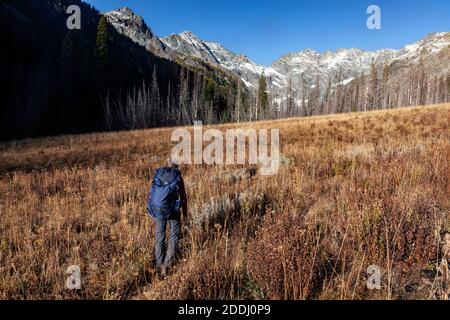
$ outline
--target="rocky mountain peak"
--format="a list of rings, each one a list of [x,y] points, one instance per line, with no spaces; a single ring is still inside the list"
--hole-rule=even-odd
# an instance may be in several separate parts
[[[417,63],[420,58],[432,57],[450,46],[450,32],[433,33],[418,42],[408,45],[399,50],[391,49],[385,49],[370,51],[354,48],[344,48],[333,51],[318,52],[311,49],[286,54],[276,61],[270,67],[256,64],[243,54],[234,53],[218,43],[201,40],[196,34],[189,30],[158,39],[147,26],[141,17],[137,15],[128,6],[105,14],[112,25],[119,31],[160,56],[176,55],[180,54],[186,56],[196,58],[214,66],[230,71],[242,79],[248,88],[252,90],[257,88],[260,75],[264,73],[268,80],[269,88],[276,94],[284,95],[289,83],[297,89],[303,84],[307,86],[313,86],[318,76],[320,77],[321,85],[325,86],[329,81],[336,82],[339,78],[342,83],[347,83],[363,74],[369,74],[373,62],[378,65],[387,64],[405,65]]]
[[[144,47],[151,52],[161,57],[167,58],[171,58],[172,54],[171,50],[166,47],[147,25],[142,17],[134,13],[133,10],[128,7],[124,7],[117,10],[110,11],[105,13],[104,14],[110,24],[121,34],[125,35],[136,43]]]

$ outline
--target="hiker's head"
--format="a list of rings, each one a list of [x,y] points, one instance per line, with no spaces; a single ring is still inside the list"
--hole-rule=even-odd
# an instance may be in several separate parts
[[[169,158],[167,161],[167,165],[169,168],[178,169],[179,169],[179,162],[175,159]]]

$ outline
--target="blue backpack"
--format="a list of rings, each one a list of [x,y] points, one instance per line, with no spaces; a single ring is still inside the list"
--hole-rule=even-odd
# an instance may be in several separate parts
[[[168,219],[173,215],[179,213],[181,207],[181,203],[179,197],[179,185],[181,181],[181,174],[179,170],[170,168],[161,168],[156,171],[154,179],[151,188],[147,207],[148,213],[152,216],[157,218]]]

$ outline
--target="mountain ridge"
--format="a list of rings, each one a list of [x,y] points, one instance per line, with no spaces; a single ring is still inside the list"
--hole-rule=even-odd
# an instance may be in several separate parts
[[[356,48],[341,48],[335,51],[328,50],[323,52],[310,49],[287,53],[283,55],[269,66],[257,64],[245,55],[233,52],[217,42],[203,40],[191,31],[187,30],[180,33],[173,33],[165,37],[157,38],[161,44],[156,49],[149,46],[153,53],[163,52],[172,57],[178,55],[199,59],[207,63],[231,72],[240,78],[249,90],[257,91],[259,76],[264,73],[268,81],[268,87],[274,96],[281,95],[290,87],[300,88],[304,86],[313,87],[318,77],[323,88],[330,82],[334,85],[343,82],[349,83],[354,79],[362,75],[366,75],[371,69],[373,62],[377,65],[391,64],[410,65],[416,64],[422,58],[429,61],[431,56],[437,55],[450,45],[450,32],[442,32],[430,33],[422,39],[398,49],[385,48],[373,51]],[[118,10],[105,13],[108,17],[115,16],[114,12],[125,10],[123,8]],[[126,34],[139,40],[136,34],[122,30]],[[123,25],[115,24],[116,28],[123,29]],[[162,46],[166,47],[165,51],[160,49],[155,50]],[[439,72],[447,72],[447,70],[439,70]]]

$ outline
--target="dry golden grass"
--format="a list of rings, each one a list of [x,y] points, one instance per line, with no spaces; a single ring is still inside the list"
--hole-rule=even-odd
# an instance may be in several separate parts
[[[244,124],[240,126],[260,128],[280,128],[284,162],[277,177],[256,176],[252,168],[235,166],[187,166],[183,168],[194,222],[191,230],[184,233],[182,244],[184,258],[170,277],[163,281],[157,280],[153,266],[153,223],[146,213],[146,197],[154,169],[164,163],[173,145],[169,142],[172,129],[166,129],[61,137],[0,144],[0,299],[186,299],[262,299],[446,299],[449,294],[448,260],[450,253],[450,184],[450,104],[388,111]],[[80,265],[82,273],[82,290],[73,292],[65,288],[66,270],[69,265]],[[367,267],[374,264],[380,266],[383,273],[381,290],[371,291],[366,288]],[[234,126],[217,126],[223,129]]]

